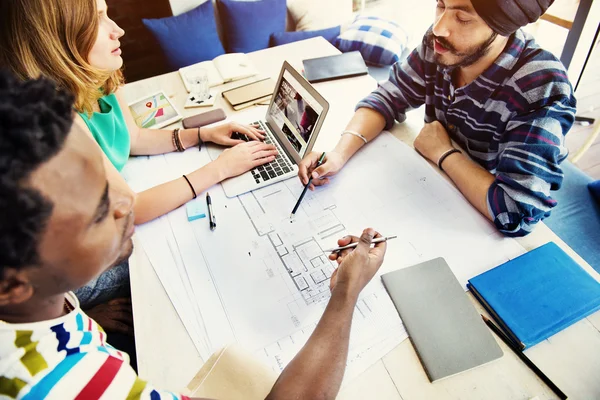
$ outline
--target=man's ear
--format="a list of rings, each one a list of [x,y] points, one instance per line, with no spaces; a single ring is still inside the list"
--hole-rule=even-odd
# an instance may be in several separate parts
[[[0,307],[3,307],[23,303],[27,301],[32,297],[34,292],[33,287],[24,268],[18,269],[8,267],[4,267],[2,272],[0,274]]]

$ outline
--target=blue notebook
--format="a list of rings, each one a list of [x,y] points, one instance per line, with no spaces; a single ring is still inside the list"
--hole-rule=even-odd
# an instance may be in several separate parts
[[[551,242],[469,280],[468,287],[501,327],[521,349],[533,346],[600,309],[600,284],[554,243]]]

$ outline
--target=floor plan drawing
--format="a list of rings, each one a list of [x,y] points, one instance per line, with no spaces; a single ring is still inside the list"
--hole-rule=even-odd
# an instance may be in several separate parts
[[[307,303],[321,300],[328,297],[329,291],[329,279],[334,271],[334,267],[325,255],[319,245],[312,239],[293,247],[293,251],[285,255],[282,260],[288,272]]]
[[[356,376],[398,345],[408,335],[378,275],[437,257],[444,257],[461,283],[473,276],[521,254],[524,250],[511,239],[506,239],[424,160],[410,148],[385,132],[357,154],[328,185],[307,193],[295,216],[290,219],[290,212],[303,188],[298,179],[290,179],[232,198],[227,198],[219,185],[209,189],[219,227],[211,232],[205,219],[188,222],[184,206],[153,222],[143,225],[138,231],[145,251],[191,336],[202,335],[193,340],[202,356],[232,342],[239,343],[278,371],[285,367],[310,336],[323,312],[330,296],[330,277],[337,266],[323,250],[337,246],[337,239],[348,234],[359,235],[364,228],[371,227],[385,235],[397,235],[397,239],[388,243],[385,260],[378,274],[362,292],[354,312],[346,378]],[[208,163],[207,154],[191,150],[176,156],[169,155],[140,160],[124,172],[131,173],[136,169],[144,172],[144,179],[161,176],[164,181],[171,176],[160,175],[166,163],[173,176],[189,171],[200,159]],[[150,182],[142,183],[131,178],[137,190]]]
[[[311,236],[305,237],[298,237],[299,241],[284,244],[281,234],[277,232],[275,225],[264,208],[273,207],[273,202],[266,199],[275,198],[289,189],[282,184],[256,193],[252,192],[238,197],[247,216],[251,220],[256,233],[259,237],[267,234],[271,244],[275,249],[293,282],[307,304],[329,298],[329,279],[335,268],[315,238]],[[333,212],[335,205],[318,206],[313,199],[307,201],[306,209],[316,210],[312,217],[312,223],[316,229],[318,239],[324,240],[345,231],[345,227]],[[284,237],[290,238],[293,233],[288,230]],[[289,220],[290,225],[298,221]]]

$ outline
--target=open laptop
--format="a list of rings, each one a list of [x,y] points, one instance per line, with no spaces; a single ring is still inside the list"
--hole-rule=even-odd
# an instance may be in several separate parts
[[[308,152],[312,149],[329,108],[328,102],[288,63],[284,62],[264,120],[254,121],[239,121],[247,123],[259,125],[266,135],[265,142],[276,146],[279,154],[274,161],[255,168],[241,175],[223,181],[222,186],[227,197],[232,197],[296,176],[298,171],[297,165]],[[214,161],[223,149],[210,148],[211,157]],[[236,139],[249,140],[245,135],[234,134]]]

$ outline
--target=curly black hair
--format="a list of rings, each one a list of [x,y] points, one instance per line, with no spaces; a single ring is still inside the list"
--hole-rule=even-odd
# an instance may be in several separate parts
[[[38,244],[53,209],[53,204],[37,190],[29,186],[29,176],[44,163],[57,154],[63,146],[73,124],[73,97],[64,92],[57,90],[53,82],[43,79],[20,81],[8,72],[0,70],[0,278],[6,267],[19,268],[40,263]]]

